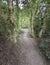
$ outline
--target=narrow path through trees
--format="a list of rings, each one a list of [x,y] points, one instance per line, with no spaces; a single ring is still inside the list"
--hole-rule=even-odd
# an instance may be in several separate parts
[[[24,34],[23,32],[20,37],[21,45],[21,51],[19,59],[20,63],[19,61],[19,65],[46,65],[46,63],[38,48],[37,45],[37,41],[36,43],[35,39],[29,37],[28,33],[28,29],[23,29]]]

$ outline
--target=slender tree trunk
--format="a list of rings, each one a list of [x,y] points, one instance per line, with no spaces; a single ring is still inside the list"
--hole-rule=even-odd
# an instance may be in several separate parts
[[[2,5],[2,0],[0,0],[0,17],[2,14],[2,7],[1,9]]]
[[[20,0],[16,0],[16,4],[17,10],[16,14],[17,16],[17,28],[18,30],[19,20],[19,10],[18,1]]]
[[[46,26],[46,19],[47,15],[46,17],[47,13],[47,9],[46,7],[45,13],[43,19],[43,23],[42,28],[39,33],[39,37],[41,38],[43,34],[44,32],[45,34]]]
[[[29,2],[30,12],[30,33],[34,38],[35,36],[33,26],[33,21],[34,23],[33,18],[33,8],[31,2]]]
[[[11,23],[12,22],[12,18],[13,8],[12,2],[13,4],[13,0],[8,0],[8,9],[9,13],[8,11],[9,16],[8,14],[8,19]]]

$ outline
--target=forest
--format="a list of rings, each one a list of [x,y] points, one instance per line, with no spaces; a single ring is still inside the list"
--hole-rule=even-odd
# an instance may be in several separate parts
[[[0,65],[50,65],[50,0],[0,0]]]

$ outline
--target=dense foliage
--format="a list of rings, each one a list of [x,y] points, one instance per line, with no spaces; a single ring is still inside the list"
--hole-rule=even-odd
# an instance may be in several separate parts
[[[18,0],[16,0],[16,5],[13,5],[13,0],[7,0],[7,4],[2,2],[2,0],[0,0],[0,32],[5,35],[6,35],[11,38],[12,36],[14,40],[14,36],[16,39],[17,37],[20,32],[22,28],[29,28],[30,34],[34,37],[40,38],[41,40],[40,47],[44,52],[44,53],[50,60],[50,0],[23,0],[25,1],[22,0],[23,8],[24,9],[19,9],[21,8],[17,5],[19,5]]]

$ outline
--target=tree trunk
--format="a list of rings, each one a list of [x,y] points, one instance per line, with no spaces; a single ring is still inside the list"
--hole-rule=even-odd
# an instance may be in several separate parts
[[[16,14],[17,16],[17,27],[18,29],[19,19],[19,11],[18,0],[16,0],[16,4],[17,10]]]
[[[11,23],[12,22],[12,18],[13,8],[12,2],[13,4],[13,0],[8,0],[8,12],[9,10],[8,15],[8,19]]]
[[[0,0],[0,15],[2,15],[2,7],[1,9],[2,5],[2,0]]]
[[[46,21],[47,13],[47,9],[46,7],[45,13],[43,19],[43,23],[42,28],[39,33],[39,37],[41,38],[43,34],[44,32],[45,34],[46,26]]]
[[[35,36],[33,26],[33,7],[31,3],[32,2],[29,2],[30,12],[30,33],[34,38]]]

